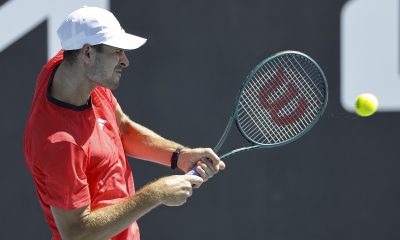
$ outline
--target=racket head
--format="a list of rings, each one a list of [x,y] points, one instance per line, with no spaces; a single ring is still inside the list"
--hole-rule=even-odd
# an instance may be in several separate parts
[[[236,106],[233,115],[237,127],[243,136],[253,145],[257,145],[263,147],[275,147],[289,143],[299,138],[311,129],[316,123],[325,110],[328,100],[328,84],[325,75],[319,65],[311,58],[305,54],[297,51],[283,51],[271,56],[258,64],[248,75],[242,85],[236,100]]]

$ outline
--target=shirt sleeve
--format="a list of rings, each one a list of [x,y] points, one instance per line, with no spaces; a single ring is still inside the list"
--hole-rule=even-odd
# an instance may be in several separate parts
[[[64,141],[52,143],[45,147],[39,166],[44,176],[45,194],[45,202],[51,206],[63,209],[75,209],[90,205],[90,195],[86,172],[87,163],[88,159],[86,154],[82,148],[70,142]]]

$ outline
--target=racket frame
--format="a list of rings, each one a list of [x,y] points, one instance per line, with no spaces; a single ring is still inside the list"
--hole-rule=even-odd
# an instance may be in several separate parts
[[[328,85],[325,74],[315,60],[303,53],[296,51],[288,50],[286,51],[279,52],[267,58],[262,61],[255,67],[251,71],[246,77],[237,95],[233,110],[229,120],[225,129],[220,139],[217,144],[214,148],[214,152],[218,153],[218,152],[228,136],[232,127],[233,122],[235,122],[237,128],[241,134],[251,145],[232,150],[220,156],[220,159],[223,159],[237,153],[254,149],[263,148],[269,148],[281,146],[287,144],[296,140],[308,132],[318,121],[323,114],[326,108],[328,101]],[[305,58],[314,64],[321,74],[322,79],[324,83],[326,95],[322,108],[317,117],[303,130],[295,136],[289,139],[279,143],[269,144],[265,144],[254,141],[247,136],[241,128],[238,122],[237,116],[238,112],[239,101],[243,91],[247,84],[258,71],[261,68],[267,63],[283,55],[287,55],[288,54],[292,54],[299,55]]]

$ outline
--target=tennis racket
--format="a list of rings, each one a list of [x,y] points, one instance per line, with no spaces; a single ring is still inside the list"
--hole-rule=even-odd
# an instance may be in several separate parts
[[[301,137],[313,127],[325,110],[328,100],[328,86],[325,75],[322,70],[315,61],[308,56],[300,52],[294,51],[282,51],[264,60],[253,69],[246,78],[237,96],[235,106],[225,129],[218,143],[213,150],[218,154],[221,147],[227,138],[233,124],[234,123],[241,134],[251,145],[242,147],[223,154],[219,154],[221,160],[238,153],[245,151],[262,148],[268,148],[280,146],[287,144]],[[195,175],[199,175],[195,167],[186,174]]]

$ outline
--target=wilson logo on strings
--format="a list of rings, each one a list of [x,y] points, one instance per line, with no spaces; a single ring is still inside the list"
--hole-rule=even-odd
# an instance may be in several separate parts
[[[258,98],[263,108],[267,110],[271,116],[273,122],[278,125],[288,125],[293,123],[297,121],[306,112],[308,107],[308,103],[304,96],[301,96],[299,90],[286,76],[283,67],[276,70],[274,78],[262,87],[259,93]],[[299,98],[296,100],[297,104],[292,110],[288,110],[288,106],[291,101],[295,99],[295,98]],[[281,109],[277,111],[273,109]]]

